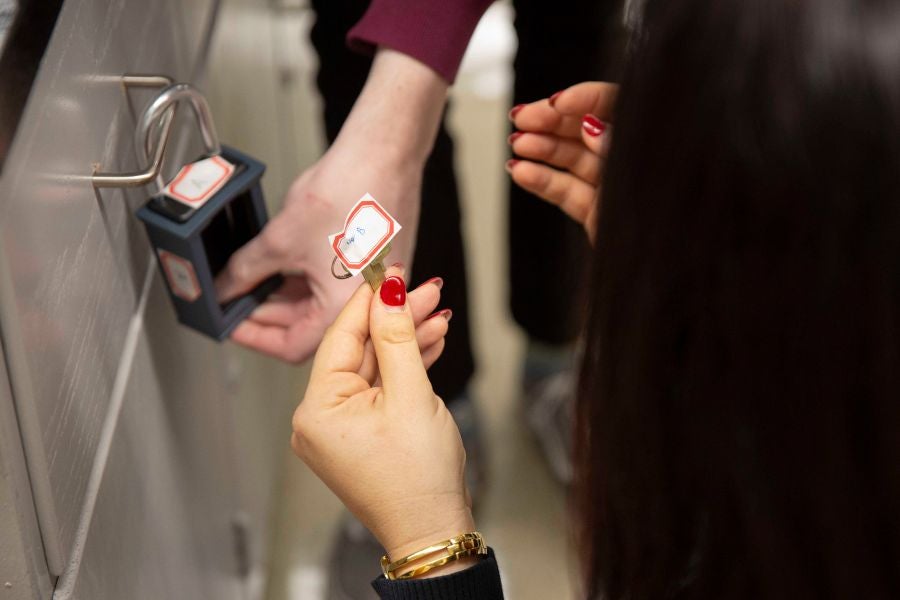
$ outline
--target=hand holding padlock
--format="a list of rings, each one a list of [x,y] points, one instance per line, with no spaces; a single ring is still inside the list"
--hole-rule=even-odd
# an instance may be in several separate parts
[[[421,185],[421,167],[414,162],[393,163],[393,158],[382,151],[379,155],[365,139],[343,138],[328,150],[325,156],[295,180],[286,197],[284,207],[251,242],[234,254],[217,282],[222,299],[227,299],[241,293],[272,273],[282,272],[286,280],[285,285],[265,302],[233,331],[232,340],[251,349],[294,363],[303,361],[312,355],[326,330],[358,286],[354,280],[335,280],[330,271],[333,252],[325,240],[342,222],[361,190],[369,189],[404,226],[403,233],[393,240],[391,253],[386,262],[408,262],[412,254]],[[411,304],[419,297],[411,294]]]

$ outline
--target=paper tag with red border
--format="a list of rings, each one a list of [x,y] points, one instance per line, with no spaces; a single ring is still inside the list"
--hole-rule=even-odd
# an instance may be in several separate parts
[[[174,200],[195,208],[200,208],[217,192],[225,185],[235,170],[235,166],[220,156],[213,156],[189,164],[183,167],[171,182],[165,186],[162,192]]]
[[[192,263],[188,260],[165,250],[159,249],[158,254],[163,270],[171,290],[174,295],[187,301],[192,302],[199,298],[202,292]]]
[[[368,192],[352,208],[345,221],[343,231],[329,236],[329,243],[342,264],[354,276],[360,273],[398,233],[402,227]]]

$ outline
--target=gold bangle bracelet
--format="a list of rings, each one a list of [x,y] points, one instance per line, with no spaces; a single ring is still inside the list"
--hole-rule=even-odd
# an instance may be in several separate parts
[[[409,579],[425,573],[433,569],[468,556],[485,556],[488,552],[483,536],[478,532],[470,532],[436,543],[393,562],[386,555],[381,558],[381,565],[384,576],[390,580],[398,580]],[[428,562],[400,575],[395,574],[397,570],[405,566],[427,558],[435,554],[440,554],[435,559]]]

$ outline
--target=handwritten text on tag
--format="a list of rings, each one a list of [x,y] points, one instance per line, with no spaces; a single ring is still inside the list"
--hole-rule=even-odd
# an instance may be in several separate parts
[[[329,241],[339,260],[350,273],[355,276],[370,263],[378,254],[397,234],[402,227],[371,195],[366,194],[357,203],[349,213],[342,232],[329,236]]]

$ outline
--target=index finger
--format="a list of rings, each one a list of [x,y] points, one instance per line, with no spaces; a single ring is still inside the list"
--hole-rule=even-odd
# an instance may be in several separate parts
[[[512,121],[517,129],[524,132],[550,134],[565,138],[580,139],[581,122],[580,117],[576,117],[562,114],[551,106],[546,98],[539,101],[521,106],[512,116]]]
[[[584,82],[572,86],[554,95],[552,105],[549,99],[544,99],[517,107],[511,114],[512,120],[517,129],[526,132],[553,134],[562,137],[580,140],[581,134],[581,121],[584,115],[590,113],[605,121],[612,121],[614,107],[619,85],[602,82]]]
[[[619,87],[619,85],[605,82],[584,82],[572,86],[558,93],[555,97],[552,105],[560,114],[580,118],[589,113],[609,122],[613,120],[614,109]]]

